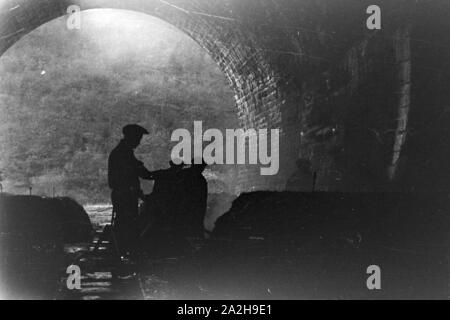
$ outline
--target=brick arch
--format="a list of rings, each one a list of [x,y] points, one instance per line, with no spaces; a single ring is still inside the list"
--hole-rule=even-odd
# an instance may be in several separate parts
[[[228,79],[236,95],[236,99],[239,110],[239,118],[243,127],[252,127],[255,120],[253,113],[249,112],[249,100],[246,96],[252,83],[258,83],[264,85],[273,72],[268,65],[256,41],[233,25],[233,21],[219,18],[213,18],[198,14],[187,12],[208,12],[208,4],[195,5],[195,1],[183,1],[178,5],[170,5],[157,0],[141,1],[85,1],[81,0],[69,1],[54,0],[12,1],[7,0],[1,9],[0,42],[0,55],[4,52],[24,35],[41,25],[65,14],[69,5],[74,4],[79,5],[82,10],[106,8],[131,10],[155,16],[173,25],[191,37],[210,54],[220,67]],[[276,125],[276,121],[267,120],[266,126]],[[254,99],[252,104],[260,104],[259,99]]]
[[[40,25],[65,14],[69,5],[76,4],[84,10],[90,9],[107,8],[137,11],[157,17],[173,25],[188,35],[209,53],[227,77],[235,95],[238,117],[243,128],[280,128],[280,173],[275,176],[260,176],[258,166],[243,167],[237,191],[256,189],[283,189],[286,181],[295,168],[295,160],[299,157],[308,157],[319,174],[318,187],[323,190],[343,189],[350,185],[359,190],[363,184],[369,190],[388,183],[388,172],[394,174],[405,138],[405,119],[398,119],[410,105],[409,73],[405,71],[410,63],[408,30],[402,33],[402,43],[397,43],[398,31],[408,25],[409,6],[403,2],[376,0],[383,8],[384,34],[368,33],[365,25],[366,7],[375,1],[369,0],[354,1],[344,0],[73,0],[4,0],[0,5],[0,55],[23,36]],[[361,150],[360,146],[367,146],[367,151],[382,154],[378,159],[368,163],[366,153],[356,154],[351,150]],[[395,135],[382,135],[380,144],[369,134],[362,135],[357,132],[391,132],[396,125]],[[355,164],[363,163],[364,176],[358,177]],[[378,87],[380,77],[386,78],[384,87]],[[340,187],[329,187],[336,184],[335,176],[339,176]],[[370,176],[383,177],[373,183]],[[368,117],[364,115],[365,109],[374,114]],[[384,105],[381,111],[371,104]]]
[[[72,1],[48,0],[8,1],[3,3],[1,10],[0,39],[0,54],[2,54],[23,36],[43,24],[66,14],[70,4],[79,5],[82,10],[107,8],[112,9],[122,9],[140,12],[157,17],[173,25],[196,41],[200,46],[206,50],[219,66],[226,76],[235,94],[237,113],[241,126],[245,128],[278,128],[280,124],[280,117],[275,116],[269,117],[257,114],[268,104],[272,105],[272,114],[278,113],[281,102],[281,96],[278,88],[274,81],[274,72],[265,58],[261,49],[251,34],[242,32],[235,24],[231,9],[226,9],[227,5],[223,6],[223,18],[208,16],[190,12],[211,12],[207,1],[200,5],[193,1],[172,1],[170,5],[157,0],[139,1],[88,1],[78,0]],[[247,170],[243,170],[242,179],[247,176]],[[264,99],[259,93],[264,92]],[[231,20],[226,20],[229,15]]]

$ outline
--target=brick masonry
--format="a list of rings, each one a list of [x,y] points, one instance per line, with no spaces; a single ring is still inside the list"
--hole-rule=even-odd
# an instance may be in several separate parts
[[[0,55],[23,36],[40,25],[65,14],[68,5],[77,4],[84,10],[95,8],[113,8],[140,11],[160,18],[172,24],[191,37],[210,54],[224,72],[235,94],[237,115],[243,128],[280,128],[280,173],[272,177],[259,176],[259,167],[241,166],[236,192],[265,189],[282,190],[287,179],[295,170],[295,160],[300,157],[310,159],[318,175],[318,190],[387,190],[413,188],[424,178],[413,174],[426,158],[421,148],[430,149],[429,141],[447,133],[441,114],[447,112],[448,92],[441,83],[449,77],[448,68],[444,70],[440,67],[449,58],[447,43],[438,49],[428,44],[410,39],[429,39],[437,44],[448,37],[448,23],[444,24],[449,5],[440,1],[411,1],[289,0],[172,0],[168,1],[142,0],[5,0],[0,5]],[[366,7],[377,3],[382,9],[382,31],[371,31],[366,28]],[[428,178],[445,166],[445,157],[439,156],[444,146],[429,151],[437,156],[429,165]],[[422,119],[439,124],[440,133],[427,131],[426,138],[411,132],[411,125],[417,132],[423,129]],[[428,20],[434,28],[429,28],[421,19],[420,12],[430,12],[431,7],[440,9]],[[430,112],[424,110],[425,104],[429,104]],[[420,67],[432,63],[432,68]]]

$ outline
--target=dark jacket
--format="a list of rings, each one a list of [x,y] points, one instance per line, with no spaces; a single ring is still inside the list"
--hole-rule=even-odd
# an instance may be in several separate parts
[[[139,178],[149,179],[153,178],[151,172],[146,169],[141,161],[136,159],[133,149],[126,145],[126,143],[122,139],[119,144],[111,152],[108,159],[108,183],[110,188],[115,191],[131,191],[140,194],[141,191]]]

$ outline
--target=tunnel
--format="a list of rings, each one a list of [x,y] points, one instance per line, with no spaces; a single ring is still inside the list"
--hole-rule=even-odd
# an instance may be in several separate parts
[[[290,299],[308,298],[361,299],[448,297],[448,215],[450,182],[450,103],[450,37],[450,5],[448,1],[408,0],[62,0],[0,0],[0,55],[4,53],[28,33],[57,18],[70,18],[76,8],[82,10],[107,9],[136,12],[163,20],[191,38],[212,58],[226,78],[231,89],[239,127],[243,129],[278,129],[280,133],[279,152],[279,171],[274,175],[261,175],[259,165],[239,165],[227,208],[218,196],[217,223],[197,237],[171,235],[147,241],[149,255],[144,255],[141,274],[130,288],[141,299],[170,298],[165,291],[154,294],[155,289],[180,285],[172,297]],[[93,263],[79,254],[76,261],[92,272],[85,283],[95,283],[107,272],[112,285],[117,263],[104,258],[102,250],[123,258],[117,249],[110,221],[113,205],[103,203],[85,210],[72,205],[85,228],[80,230]],[[8,216],[16,218],[39,211],[41,225],[47,214],[60,218],[72,200],[45,197],[5,194],[0,197],[11,209]],[[314,177],[313,189],[300,192],[286,192],[288,181],[297,174],[300,161],[310,162]],[[370,268],[382,266],[384,291],[372,290],[367,282]],[[374,5],[382,10],[380,28],[370,28],[368,7]],[[41,234],[58,238],[61,231],[37,227]],[[61,239],[59,255],[64,258],[67,240]],[[94,234],[88,221],[95,214],[103,221],[94,221]],[[79,293],[63,291],[63,299],[71,299]],[[15,234],[2,224],[1,236]],[[62,271],[56,269],[48,273],[56,278]],[[212,294],[198,283],[207,285]],[[154,247],[162,249],[155,256]],[[24,239],[27,250],[33,250]],[[58,220],[53,226],[66,223]]]
[[[438,9],[426,1],[416,1],[413,5],[407,1],[332,1],[320,0],[242,1],[234,0],[220,1],[194,0],[106,1],[4,0],[0,8],[0,54],[4,52],[28,32],[49,21],[68,14],[68,8],[74,4],[82,10],[106,8],[137,11],[157,17],[173,25],[193,39],[208,52],[226,76],[234,94],[240,126],[245,129],[276,128],[280,130],[280,170],[276,176],[260,176],[258,167],[246,165],[240,168],[235,193],[253,190],[284,190],[287,180],[294,172],[297,158],[308,159],[317,175],[317,191],[377,191],[433,189],[447,191],[450,172],[446,163],[449,155],[448,134],[448,92],[445,88],[449,78],[448,64],[444,61],[449,54],[449,45],[444,35],[449,33],[448,26],[444,24],[448,11],[448,5]],[[367,6],[377,4],[383,9],[383,24],[381,30],[367,30]],[[357,18],[347,19],[350,14]]]

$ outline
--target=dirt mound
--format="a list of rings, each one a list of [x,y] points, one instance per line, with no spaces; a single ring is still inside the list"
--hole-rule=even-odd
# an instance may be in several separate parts
[[[243,194],[234,201],[231,209],[218,220],[210,243],[202,252],[206,267],[203,271],[209,279],[207,284],[211,289],[237,298],[290,299],[306,298],[331,299],[422,299],[447,298],[449,235],[449,218],[450,200],[447,194],[401,193],[330,193],[254,192]],[[377,265],[381,270],[381,290],[368,290],[366,283],[368,278],[367,267]]]
[[[63,244],[85,242],[91,242],[93,231],[89,218],[81,205],[69,198],[44,198],[36,196],[10,195],[0,195],[0,250],[2,257],[0,264],[0,286],[4,295],[10,299],[52,299],[57,296],[58,283],[68,264],[67,258],[63,250]]]
[[[81,205],[72,199],[67,197],[59,198],[46,198],[35,196],[13,195],[2,195],[0,198],[0,231],[3,233],[11,233],[22,234],[30,239],[30,243],[36,243],[55,242],[62,243],[85,242],[90,242],[92,238],[92,234],[93,230],[88,216]]]
[[[447,209],[450,209],[450,198],[444,194],[403,193],[330,193],[260,192],[244,193],[234,201],[231,209],[217,220],[214,235],[218,237],[244,238],[253,237],[276,238],[284,237],[297,238],[318,237],[335,241],[342,240],[359,242],[366,241],[374,241],[388,245],[397,244],[410,245],[437,245],[448,244],[448,223],[450,216]]]

